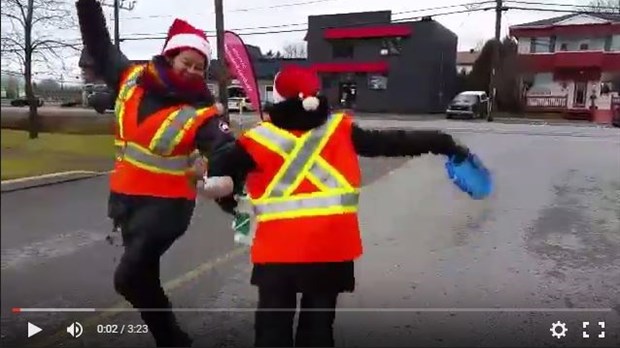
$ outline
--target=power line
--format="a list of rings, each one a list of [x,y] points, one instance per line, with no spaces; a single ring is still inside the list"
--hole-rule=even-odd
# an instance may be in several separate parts
[[[486,7],[482,8],[460,10],[409,17],[393,20],[394,23],[417,20],[424,17],[436,17],[456,14],[486,11],[494,9],[494,7]],[[539,11],[582,14],[596,14],[599,12],[561,9],[557,9],[534,7],[504,6],[504,10],[533,11]],[[237,33],[241,36],[249,36],[288,33],[303,32],[308,30],[306,27],[301,29],[293,29],[253,32]],[[165,36],[158,36],[156,34],[152,36],[134,37],[129,37],[121,38],[121,41],[152,40],[162,40],[166,38]],[[385,24],[384,22],[358,22],[345,25],[337,26],[338,28],[349,27],[353,27],[362,25]],[[264,29],[299,25],[307,25],[307,23],[296,23],[294,24],[288,24],[268,26],[258,27],[253,27],[257,29],[266,28]],[[66,47],[66,44],[49,45],[45,48],[53,49]],[[2,51],[10,53],[19,52],[22,49],[12,49]],[[431,9],[421,9],[419,10],[404,11],[399,13],[411,13],[411,11],[418,11],[423,12]],[[72,39],[65,42],[81,42],[81,39]],[[455,7],[464,6],[468,4],[463,4],[459,5],[448,6]],[[230,30],[242,30],[243,28]],[[132,35],[141,35],[139,34],[129,34]],[[489,3],[485,1],[480,3]],[[81,46],[81,43],[75,46]],[[321,29],[328,29],[327,27]]]
[[[550,12],[563,13],[582,14],[595,15],[601,14],[601,12],[592,11],[570,10],[561,9],[539,8],[526,7],[514,6],[505,6],[504,8],[508,10],[534,11]]]
[[[267,6],[248,8],[241,8],[224,11],[226,13],[245,12],[249,12],[259,10],[275,9],[280,8],[299,6],[310,5],[327,2],[340,1],[342,0],[313,0],[309,1],[305,0],[307,1],[296,2],[285,4]],[[124,20],[147,19],[162,18],[172,18],[172,15],[149,15],[145,16],[137,16],[122,18]],[[211,14],[215,13],[215,11],[212,11]]]
[[[341,0],[312,0],[310,1],[305,1],[293,3],[284,4],[268,6],[261,7],[247,8],[242,8],[234,10],[226,11],[224,12],[230,12],[228,13],[237,12],[247,12],[255,10],[272,9],[288,7],[301,6],[314,4],[328,2],[339,1]]]
[[[492,9],[492,6],[483,8],[459,10],[439,13],[427,14],[403,18],[393,20],[392,23],[399,23],[401,22],[418,20],[425,17],[436,17],[449,15],[482,11],[486,11]],[[266,31],[238,33],[241,36],[250,36],[270,34],[292,33],[297,32],[306,32],[309,28],[302,28],[300,29],[289,29]],[[162,40],[167,38],[162,34],[149,36],[131,37],[122,38],[122,40],[130,41],[141,40]],[[361,21],[357,22],[347,24],[334,26],[338,28],[354,27],[363,25],[384,24],[386,23],[383,21]],[[307,25],[307,23],[301,23],[298,25]],[[325,27],[321,29],[327,29],[330,27]],[[271,26],[265,27],[270,29]],[[235,28],[230,30],[235,31]]]
[[[397,16],[407,14],[416,13],[446,9],[461,7],[475,9],[475,6],[479,6],[487,4],[494,3],[494,0],[488,0],[486,1],[481,1],[450,5],[426,8],[401,11],[397,12],[393,12],[392,15]],[[237,28],[227,29],[228,30],[237,32],[238,31],[250,30],[265,29],[279,28],[297,26],[306,26],[308,25],[307,21],[302,23],[298,22],[297,23],[281,24],[277,25],[259,26],[241,28]],[[159,32],[161,33],[133,33],[127,34],[128,36],[141,35],[147,35],[151,36],[158,35],[166,35],[167,33]],[[211,34],[215,33],[215,30],[205,30],[205,34]],[[357,23],[354,25],[358,25]]]
[[[418,20],[425,17],[436,17],[456,14],[467,13],[482,11],[486,11],[491,9],[494,7],[484,7],[486,8],[469,9],[459,10],[414,16],[392,20],[392,23],[399,23],[401,22]],[[309,28],[303,28],[301,29],[294,29],[278,30],[254,32],[238,33],[238,35],[243,36],[265,35],[270,34],[292,33],[297,32],[306,32]],[[165,40],[167,36],[161,35],[134,37],[127,37],[121,38],[121,41],[153,40]],[[385,24],[385,22],[371,21],[358,21],[350,24],[335,26],[339,28],[353,27],[362,25]],[[65,47],[66,45],[59,45],[55,46],[49,45],[46,47],[51,49]],[[5,50],[5,52],[17,52],[21,50]],[[418,11],[427,11],[430,9],[422,9]],[[277,27],[275,26],[267,26],[264,28]],[[301,23],[298,25],[307,25],[307,23]],[[450,7],[464,6],[462,5],[456,5]],[[81,42],[81,39],[73,39],[76,40]],[[325,27],[323,29],[327,29],[330,27]],[[411,13],[410,11],[406,11],[407,13]]]
[[[551,3],[535,2],[529,1],[511,0],[505,1],[524,5],[535,5],[564,7],[579,8],[589,8],[592,6],[585,5],[581,6],[568,4],[555,3]],[[608,10],[618,10],[620,7],[601,6],[596,6],[597,9]],[[620,2],[619,5],[620,6]]]

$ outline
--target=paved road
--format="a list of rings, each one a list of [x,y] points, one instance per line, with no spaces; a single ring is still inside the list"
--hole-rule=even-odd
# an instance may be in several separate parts
[[[611,129],[568,127],[535,127],[523,125],[463,125],[452,122],[374,124],[372,120],[363,123],[370,126],[450,127],[463,141],[482,156],[495,171],[498,185],[496,194],[487,201],[472,202],[445,181],[440,158],[427,157],[411,160],[364,160],[363,169],[367,173],[360,214],[366,252],[357,267],[358,288],[354,294],[342,295],[337,322],[337,339],[340,346],[486,346],[510,343],[514,346],[617,346],[620,342],[620,303],[617,290],[620,286],[620,131]],[[104,241],[109,227],[105,218],[105,180],[101,178],[45,188],[2,194],[2,345],[49,346],[58,337],[65,346],[148,346],[153,343],[149,335],[96,334],[96,324],[121,324],[140,323],[136,313],[10,313],[11,307],[117,307],[119,299],[114,293],[109,279],[120,250]],[[175,305],[189,310],[178,314],[183,325],[196,337],[196,346],[247,347],[252,343],[252,325],[255,290],[247,284],[250,269],[244,249],[235,249],[228,228],[229,220],[210,203],[200,202],[190,232],[164,257],[163,276]],[[63,328],[74,319],[84,324],[85,334],[77,340],[70,337]],[[551,338],[551,322],[566,321],[569,331],[564,339]],[[39,325],[45,331],[26,341],[26,321]],[[582,338],[581,320],[591,321],[589,341]],[[596,339],[598,321],[606,321],[606,339]]]

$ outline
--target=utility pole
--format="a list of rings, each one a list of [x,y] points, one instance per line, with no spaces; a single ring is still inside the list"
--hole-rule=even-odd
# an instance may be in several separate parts
[[[495,34],[495,41],[493,46],[492,69],[491,68],[490,83],[489,90],[491,98],[491,109],[487,117],[487,121],[489,122],[493,121],[493,114],[497,109],[497,81],[498,83],[497,73],[499,68],[500,50],[500,42],[501,26],[503,6],[503,0],[496,0],[496,11]]]
[[[114,40],[115,48],[120,51],[120,9],[131,11],[133,10],[136,4],[136,0],[114,0],[112,5],[108,4],[105,0],[100,1],[102,6],[113,7],[114,15]]]
[[[119,52],[120,50],[120,36],[119,13],[120,7],[119,0],[114,0],[114,5],[113,3],[114,9],[114,41],[115,47]]]
[[[225,61],[224,29],[223,0],[214,0],[216,21],[216,35],[217,41],[218,63],[221,70],[218,83],[219,98],[224,108],[224,114],[227,121],[229,121],[228,104],[228,94],[227,85],[228,73]]]

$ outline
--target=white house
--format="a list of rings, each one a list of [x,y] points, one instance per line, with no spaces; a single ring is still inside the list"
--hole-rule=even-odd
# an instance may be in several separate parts
[[[620,14],[571,14],[510,27],[510,35],[517,37],[520,67],[523,73],[522,78],[528,109],[532,111],[559,111],[565,114],[607,122],[611,117],[612,111],[620,101],[618,94],[620,90]]]

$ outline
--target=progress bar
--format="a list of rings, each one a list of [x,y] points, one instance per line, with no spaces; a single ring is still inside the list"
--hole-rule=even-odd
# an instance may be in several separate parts
[[[612,308],[337,308],[336,312],[613,312]],[[142,309],[128,308],[21,308],[17,307],[12,309],[12,313],[37,312],[65,312],[69,313],[74,312],[137,312],[141,311],[150,312],[166,312],[170,311],[179,312],[256,312],[257,308],[168,308],[164,309],[160,308],[146,308]],[[289,311],[292,309],[282,308],[262,308],[258,311],[267,311],[271,312],[276,311]],[[331,309],[317,308],[311,309],[304,309],[304,311],[328,311]]]

